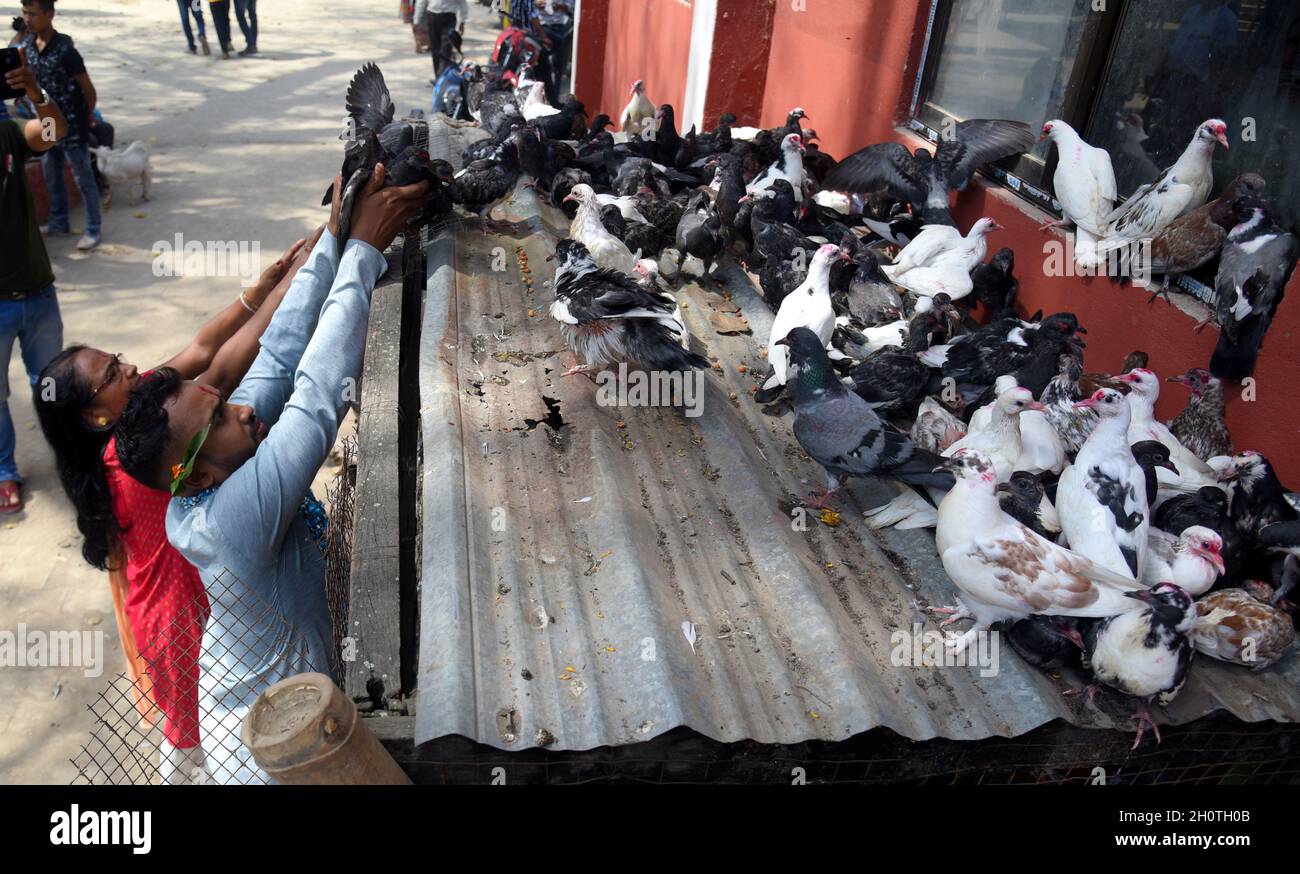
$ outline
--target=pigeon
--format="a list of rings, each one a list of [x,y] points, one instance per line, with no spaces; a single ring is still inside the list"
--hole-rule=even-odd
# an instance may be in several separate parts
[[[564,200],[577,202],[578,210],[570,229],[571,238],[582,243],[596,264],[603,269],[627,273],[633,272],[637,259],[624,243],[605,228],[601,220],[599,203],[592,187],[583,183],[574,186]]]
[[[934,453],[940,453],[965,435],[965,424],[938,401],[931,397],[924,397],[920,402],[916,418],[910,431],[911,440],[918,447]],[[924,379],[924,374],[912,379],[912,385],[919,379]],[[871,386],[879,383],[863,381]],[[857,373],[856,367],[851,376]]]
[[[820,495],[805,502],[810,508],[821,509],[847,477],[891,475],[911,485],[942,489],[952,486],[952,476],[933,470],[942,458],[915,448],[906,435],[887,426],[878,416],[871,405],[846,387],[835,375],[821,338],[806,327],[796,326],[787,335],[776,340],[776,345],[788,352],[795,371],[792,387],[794,406],[793,433],[800,446],[827,473],[827,485]]]
[[[520,175],[520,143],[525,136],[532,136],[524,128],[516,127],[506,141],[501,144],[492,158],[480,160],[470,164],[457,173],[452,184],[452,196],[456,202],[480,217],[485,232],[495,225],[488,217],[493,205],[510,194]]]
[[[1175,496],[1162,503],[1153,513],[1152,523],[1154,527],[1171,534],[1176,534],[1195,526],[1203,527],[1219,535],[1222,545],[1220,553],[1225,565],[1224,578],[1231,582],[1238,582],[1242,578],[1245,545],[1245,541],[1230,518],[1227,496],[1220,487],[1206,487],[1200,489],[1195,494]]]
[[[772,325],[768,346],[768,359],[772,372],[755,399],[766,403],[764,392],[771,392],[788,383],[789,348],[783,341],[794,327],[808,328],[821,342],[824,347],[830,340],[835,324],[835,315],[830,298],[829,277],[832,259],[842,257],[841,251],[834,245],[828,244],[819,248],[813,258],[804,282],[783,300]]]
[[[1143,440],[1131,445],[1130,449],[1144,476],[1145,492],[1149,506],[1155,507],[1159,491],[1159,484],[1156,469],[1161,468],[1171,471],[1174,475],[1178,475],[1178,469],[1170,460],[1168,447],[1156,440]]]
[[[521,108],[524,119],[529,122],[549,116],[558,115],[560,110],[548,104],[544,92],[545,87],[543,82],[533,82],[527,90],[527,96]]]
[[[1115,248],[1136,240],[1151,239],[1181,215],[1205,203],[1213,182],[1211,160],[1216,142],[1228,148],[1225,122],[1211,118],[1200,125],[1189,144],[1178,160],[1151,182],[1138,189],[1124,202],[1106,215],[1105,242],[1098,248]]]
[[[1054,119],[1043,124],[1040,141],[1050,139],[1057,148],[1058,158],[1053,180],[1053,193],[1061,205],[1063,220],[1047,222],[1042,228],[1072,224],[1076,227],[1075,258],[1079,263],[1090,264],[1095,260],[1095,242],[1106,234],[1108,215],[1112,212],[1117,195],[1116,180],[1109,153],[1104,149],[1092,146],[1085,142],[1071,126],[1062,120]]]
[[[1022,443],[1020,427],[1021,414],[1031,410],[1042,410],[1043,406],[1034,399],[1031,392],[1016,385],[1013,377],[1006,377],[994,403],[984,408],[988,413],[987,424],[977,429],[973,427],[965,436],[948,447],[942,454],[947,458],[964,451],[975,451],[986,457],[992,462],[999,483],[1008,481],[1021,455]]]
[[[1271,586],[1261,581],[1247,581],[1242,587],[1223,589],[1207,594],[1197,602],[1198,615],[1191,636],[1196,651],[1213,658],[1259,670],[1275,664],[1285,653],[1295,639],[1295,630],[1290,615],[1273,605],[1274,592]]]
[[[1012,313],[1018,294],[1019,284],[1014,274],[1014,253],[1012,249],[1005,247],[997,251],[987,264],[979,264],[971,273],[972,290],[971,297],[983,304],[991,319],[996,319]]]
[[[1208,369],[1219,378],[1239,381],[1251,375],[1264,338],[1300,255],[1300,242],[1295,235],[1279,227],[1269,204],[1260,197],[1244,197],[1237,200],[1237,223],[1229,232],[1221,253],[1215,283],[1216,311],[1220,327],[1220,335]]]
[[[1162,706],[1169,705],[1184,684],[1194,651],[1190,639],[1198,614],[1194,601],[1189,594],[1171,583],[1162,583],[1151,589],[1125,593],[1127,597],[1146,604],[1146,608],[1120,613],[1094,625],[1084,635],[1085,644],[1083,663],[1097,682],[1137,699],[1136,719],[1138,727],[1133,749],[1140,745],[1146,724],[1150,725],[1159,744],[1160,733],[1148,710],[1148,702],[1153,698]]]
[[[778,179],[784,179],[796,193],[802,191],[804,178],[803,159],[805,148],[800,135],[791,133],[782,139],[780,156],[759,175],[749,183],[746,190],[751,196],[770,187]]]
[[[1223,542],[1218,534],[1204,526],[1191,526],[1176,536],[1154,527],[1149,530],[1148,561],[1140,580],[1150,587],[1163,582],[1172,582],[1194,597],[1206,593],[1226,571],[1222,552]]]
[[[1168,423],[1169,430],[1184,447],[1202,461],[1208,461],[1210,457],[1232,454],[1232,445],[1229,430],[1226,423],[1222,381],[1203,368],[1193,368],[1184,374],[1169,377],[1168,381],[1184,384],[1191,390],[1191,396],[1185,409]]]
[[[433,161],[428,152],[415,146],[414,125],[407,121],[394,121],[394,106],[382,73],[376,64],[366,63],[354,75],[346,92],[345,105],[349,116],[342,170],[343,188],[340,201],[338,245],[340,253],[350,235],[352,213],[357,198],[369,180],[377,163],[385,165],[384,187],[404,186],[428,180],[430,188],[424,207],[414,220],[427,223],[437,215],[451,211],[451,165],[444,161]],[[334,196],[332,183],[325,192],[321,205],[330,205]]]
[[[917,294],[930,296],[945,292],[955,302],[973,291],[971,272],[984,258],[987,251],[986,234],[1002,228],[994,219],[986,217],[977,221],[966,236],[962,236],[954,228],[942,225],[928,225],[900,253],[894,264],[881,268],[892,282]]]
[[[1077,620],[1061,616],[1035,616],[1015,621],[1005,631],[1006,639],[1018,655],[1029,664],[1045,671],[1055,671],[1074,664],[1079,659],[1083,645],[1083,639],[1076,627]]]
[[[1129,448],[1128,429],[1131,411],[1123,395],[1112,389],[1099,389],[1089,399],[1077,402],[1076,406],[1094,409],[1099,415],[1098,423],[1078,453],[1074,463],[1061,473],[1056,495],[1056,504],[1064,536],[1070,547],[1116,573],[1139,578],[1145,565],[1150,521],[1143,474]]]
[[[1231,503],[1231,519],[1241,535],[1248,540],[1254,539],[1261,529],[1279,522],[1294,522],[1300,515],[1287,499],[1286,490],[1279,481],[1268,458],[1257,452],[1248,450],[1233,455],[1227,470],[1221,476],[1232,482]]]
[[[1136,580],[1113,572],[1080,553],[1051,542],[1001,510],[995,489],[997,476],[990,458],[978,452],[961,452],[944,461],[943,467],[953,471],[957,481],[939,505],[936,541],[945,570],[961,594],[961,606],[947,622],[970,617],[976,624],[962,636],[948,639],[954,651],[963,651],[980,631],[998,622],[1043,615],[1103,618],[1136,608],[1127,596],[1143,588]]]
[[[707,194],[699,192],[692,199],[677,226],[675,242],[678,252],[677,265],[677,276],[681,276],[683,262],[688,255],[693,255],[703,262],[705,278],[709,277],[714,261],[722,251],[725,241],[721,219],[716,209],[710,204]]]
[[[1008,480],[998,483],[996,489],[1001,509],[1014,519],[1045,538],[1052,539],[1060,532],[1059,518],[1046,494],[1041,476],[1027,471],[1014,471]]]
[[[1170,283],[1172,278],[1192,271],[1207,263],[1219,253],[1229,231],[1235,223],[1237,196],[1262,193],[1265,186],[1264,178],[1248,172],[1234,179],[1219,197],[1175,219],[1152,240],[1150,273],[1163,275],[1162,292]]]
[[[1260,529],[1255,539],[1258,545],[1271,554],[1283,556],[1282,582],[1274,599],[1284,597],[1299,580],[1300,575],[1300,517],[1271,523]]]
[[[1145,440],[1157,440],[1167,447],[1176,472],[1163,469],[1156,471],[1161,487],[1189,493],[1202,486],[1215,484],[1218,479],[1216,472],[1178,441],[1169,428],[1155,418],[1154,409],[1160,390],[1160,379],[1151,371],[1145,368],[1135,368],[1117,378],[1131,386],[1127,398],[1131,411],[1131,418],[1128,433],[1129,445]]]
[[[678,371],[707,368],[707,359],[685,348],[685,327],[673,312],[673,304],[667,296],[643,287],[628,274],[599,267],[583,243],[572,239],[563,239],[556,246],[555,298],[550,307],[551,316],[558,321],[567,346],[581,362],[565,372],[564,376],[604,369],[624,362],[646,371]]]
[[[645,95],[645,84],[643,80],[639,79],[632,83],[629,94],[630,98],[620,117],[619,124],[619,129],[632,137],[638,137],[653,129],[653,121],[655,114],[655,106]]]
[[[949,210],[949,192],[963,190],[980,166],[1030,150],[1034,144],[1033,130],[1023,122],[1007,120],[971,119],[957,123],[941,137],[933,155],[925,149],[918,149],[914,156],[901,143],[891,142],[868,146],[844,158],[824,180],[823,188],[867,193],[886,188],[896,199],[909,203],[923,224],[955,225]]]
[[[1045,408],[1044,415],[1060,440],[1063,448],[1071,456],[1076,454],[1095,426],[1098,417],[1092,409],[1076,407],[1074,403],[1082,398],[1079,383],[1082,367],[1079,357],[1069,353],[1063,353],[1058,356],[1058,371],[1039,397]]]

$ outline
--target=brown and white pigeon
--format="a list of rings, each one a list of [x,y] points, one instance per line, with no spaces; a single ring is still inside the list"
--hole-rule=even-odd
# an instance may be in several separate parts
[[[1283,656],[1295,639],[1295,630],[1290,616],[1284,611],[1272,605],[1273,588],[1265,582],[1250,579],[1240,588],[1223,589],[1207,594],[1197,602],[1198,615],[1192,634],[1192,641],[1197,651],[1214,658],[1258,670],[1271,666]]]
[[[1191,390],[1191,396],[1184,410],[1168,423],[1169,430],[1180,443],[1202,461],[1207,461],[1212,457],[1232,454],[1231,436],[1226,421],[1222,381],[1203,368],[1193,368],[1184,374],[1169,377],[1168,381],[1183,384]]]
[[[945,570],[961,593],[961,607],[950,620],[973,617],[976,625],[949,643],[956,651],[964,650],[980,631],[998,622],[1043,615],[1103,618],[1133,610],[1139,606],[1130,599],[1146,589],[1134,579],[1113,572],[1083,555],[1046,539],[1001,510],[996,489],[998,476],[989,457],[979,452],[961,452],[941,465],[955,474],[956,481],[939,506],[936,540]]]
[[[1209,262],[1218,254],[1229,231],[1236,224],[1234,202],[1239,195],[1263,193],[1266,181],[1258,174],[1248,173],[1235,178],[1219,197],[1177,218],[1153,239],[1151,245],[1151,273],[1164,275],[1162,290],[1168,286],[1172,278],[1189,272]]]

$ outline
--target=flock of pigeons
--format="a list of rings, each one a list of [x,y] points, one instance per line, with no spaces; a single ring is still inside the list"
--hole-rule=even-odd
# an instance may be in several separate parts
[[[755,390],[756,403],[789,405],[800,447],[827,471],[827,489],[804,503],[821,510],[843,481],[854,476],[893,477],[905,486],[897,499],[866,512],[870,526],[934,527],[941,560],[961,596],[946,621],[972,617],[975,626],[948,642],[960,651],[982,630],[998,623],[1025,660],[1049,670],[1077,662],[1100,684],[1136,698],[1139,744],[1152,698],[1166,704],[1183,686],[1194,651],[1259,670],[1275,663],[1295,639],[1288,591],[1300,577],[1300,512],[1263,455],[1233,451],[1224,418],[1223,381],[1247,375],[1297,258],[1297,238],[1277,226],[1258,175],[1243,174],[1210,204],[1212,151],[1227,140],[1223,121],[1205,121],[1177,162],[1118,206],[1111,159],[1059,120],[1041,128],[1059,151],[1054,191],[1077,234],[1076,258],[1098,260],[1133,240],[1150,240],[1157,271],[1168,277],[1218,259],[1220,342],[1210,367],[1168,378],[1191,390],[1186,409],[1166,425],[1153,416],[1162,382],[1137,351],[1113,374],[1083,372],[1084,328],[1071,312],[1019,318],[1013,251],[1003,248],[987,261],[987,238],[999,225],[986,217],[962,234],[948,208],[980,166],[1034,147],[1033,131],[1018,121],[974,119],[957,124],[931,153],[892,143],[873,144],[838,162],[820,150],[803,109],[793,109],[781,128],[744,128],[726,113],[713,131],[678,133],[672,107],[648,101],[644,82],[634,82],[616,133],[607,114],[590,119],[576,97],[550,107],[526,65],[509,75],[491,66],[473,68],[468,104],[487,137],[466,148],[460,173],[415,146],[409,122],[396,121],[380,70],[367,64],[348,90],[349,137],[344,160],[345,205],[379,160],[387,165],[387,184],[432,183],[421,222],[452,215],[476,215],[485,232],[500,229],[488,213],[519,184],[529,185],[572,220],[568,237],[556,243],[553,315],[578,362],[566,375],[617,366],[670,371],[705,368],[660,271],[681,280],[687,257],[699,260],[706,280],[718,260],[731,257],[752,273],[774,318],[768,344],[769,371]],[[987,311],[983,325],[971,317],[977,302]]]

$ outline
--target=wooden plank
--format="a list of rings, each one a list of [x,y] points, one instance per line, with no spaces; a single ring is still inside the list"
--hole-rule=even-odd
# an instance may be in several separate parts
[[[377,706],[383,706],[383,699],[400,692],[401,550],[400,546],[401,504],[399,497],[399,394],[403,304],[403,291],[400,266],[373,291],[364,362],[360,406],[348,625],[343,644],[345,673],[344,690],[350,698],[370,697]]]

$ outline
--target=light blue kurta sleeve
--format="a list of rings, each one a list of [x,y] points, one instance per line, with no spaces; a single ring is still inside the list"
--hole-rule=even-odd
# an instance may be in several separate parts
[[[229,399],[233,403],[252,406],[258,417],[269,426],[276,423],[293,390],[293,376],[316,327],[323,304],[335,280],[340,261],[336,239],[326,228],[296,276],[260,339],[260,351],[246,375]]]
[[[221,485],[209,503],[207,524],[225,533],[225,538],[255,564],[273,563],[294,517],[315,476],[332,447],[350,399],[354,398],[362,367],[371,293],[387,266],[383,254],[365,242],[349,240],[342,255],[336,279],[320,311],[318,321],[292,379],[293,390],[278,419],[253,456]]]

